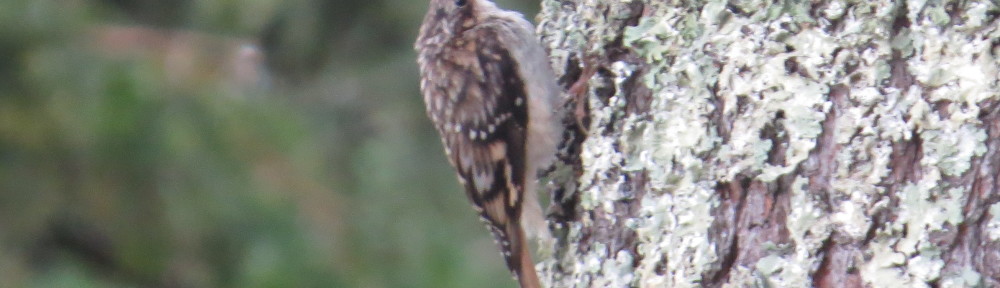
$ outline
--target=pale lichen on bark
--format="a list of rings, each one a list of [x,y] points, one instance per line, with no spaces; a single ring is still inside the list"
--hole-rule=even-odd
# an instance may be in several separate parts
[[[801,287],[840,284],[880,287],[963,287],[1000,285],[1000,269],[988,261],[1000,261],[1000,222],[997,211],[1000,152],[1000,71],[1000,8],[992,1],[705,1],[548,1],[544,1],[539,27],[559,74],[572,75],[593,65],[600,68],[590,81],[588,136],[579,149],[578,204],[556,257],[541,264],[554,287],[678,287],[770,285],[774,287]]]

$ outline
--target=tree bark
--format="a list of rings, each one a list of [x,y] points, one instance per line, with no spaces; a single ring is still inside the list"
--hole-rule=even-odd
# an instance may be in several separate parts
[[[544,0],[538,28],[564,86],[569,90],[570,126],[561,166],[550,175],[554,200],[550,216],[558,242],[538,266],[549,287],[1000,287],[1000,84],[1000,9],[995,1],[668,1]]]

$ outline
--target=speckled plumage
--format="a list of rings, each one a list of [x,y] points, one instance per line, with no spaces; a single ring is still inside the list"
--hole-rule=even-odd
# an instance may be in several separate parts
[[[560,129],[556,115],[558,89],[546,56],[533,31],[532,25],[517,13],[500,10],[491,2],[484,0],[432,0],[420,31],[416,44],[421,75],[421,88],[429,116],[440,134],[449,160],[455,168],[468,197],[498,242],[508,266],[522,287],[541,287],[527,246],[523,224],[528,224],[527,232],[545,234],[546,229],[535,190],[536,170],[553,160]]]

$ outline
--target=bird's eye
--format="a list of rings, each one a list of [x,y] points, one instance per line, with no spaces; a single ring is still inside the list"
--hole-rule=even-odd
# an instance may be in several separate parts
[[[456,0],[455,3],[456,6],[461,7],[465,6],[467,4],[467,0]]]

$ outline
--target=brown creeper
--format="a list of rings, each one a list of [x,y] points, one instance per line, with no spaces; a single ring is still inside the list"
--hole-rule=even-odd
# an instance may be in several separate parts
[[[545,53],[534,32],[533,26],[518,13],[501,10],[488,0],[431,0],[416,43],[421,76],[421,88],[428,114],[441,136],[449,161],[456,168],[460,184],[465,188],[468,197],[498,242],[507,265],[522,287],[541,287],[528,247],[525,232],[548,235],[536,192],[536,171],[553,160],[561,131],[557,114],[559,89]]]

